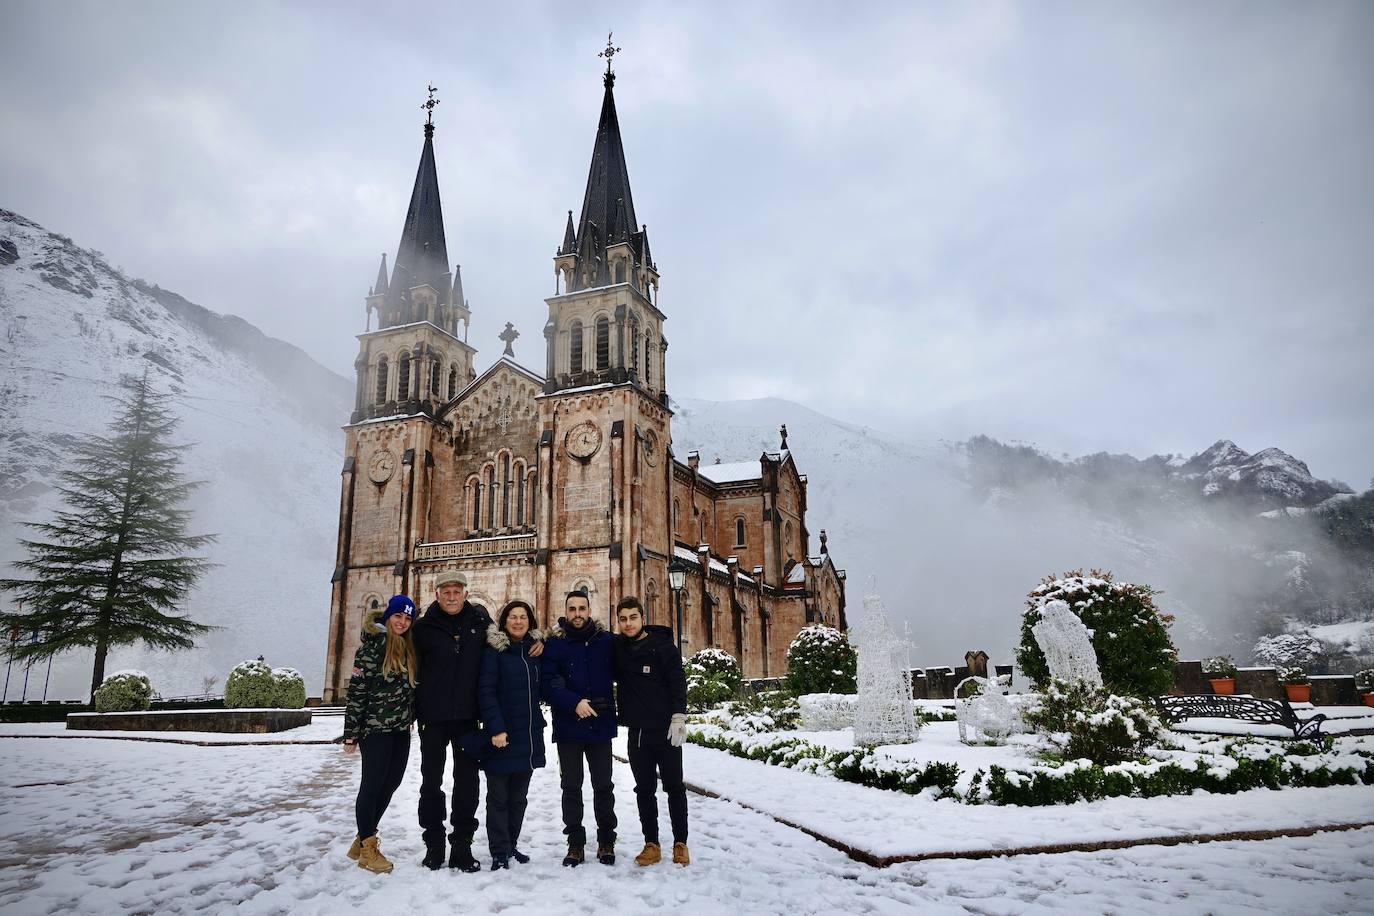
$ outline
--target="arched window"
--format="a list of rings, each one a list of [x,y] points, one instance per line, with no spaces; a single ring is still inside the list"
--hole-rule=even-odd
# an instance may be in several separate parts
[[[471,529],[476,530],[481,528],[481,515],[482,485],[475,477],[470,484],[470,490],[472,494],[472,518]]]
[[[647,583],[645,591],[645,618],[644,622],[646,625],[654,622],[657,608],[658,590],[655,580],[651,579]]]
[[[745,519],[742,517],[737,517],[735,521],[735,547],[745,547]]]
[[[644,378],[646,385],[650,383],[651,377],[651,353],[650,334],[646,332],[644,340]]]
[[[609,321],[607,317],[603,316],[597,318],[595,326],[596,342],[596,370],[601,371],[609,369],[610,342],[609,335]]]
[[[410,386],[410,378],[411,360],[410,355],[407,353],[401,356],[399,360],[398,373],[398,387],[397,400],[405,400],[409,398]]]
[[[517,465],[516,470],[517,487],[516,502],[516,525],[529,525],[529,520],[526,514],[526,478],[523,465]]]
[[[639,367],[639,351],[636,344],[639,334],[639,321],[637,315],[632,315],[630,337],[631,344],[630,348],[631,354],[631,368],[637,375]]]
[[[680,507],[680,501],[675,497],[672,506],[672,531],[675,539],[679,529]]]
[[[429,396],[437,398],[441,396],[440,379],[441,368],[438,359],[431,360],[429,391]]]
[[[701,515],[699,518],[699,533],[698,544],[707,543],[705,536],[705,516]]]
[[[502,527],[509,527],[511,523],[510,519],[511,501],[511,462],[509,453],[502,455],[502,490],[501,523]]]
[[[378,362],[376,372],[376,377],[375,400],[377,404],[385,403],[387,390],[389,365],[386,356],[382,356]]]
[[[486,489],[488,494],[486,524],[486,528],[494,528],[496,519],[495,506],[500,494],[496,487],[495,466],[489,466],[486,470]]]
[[[527,524],[532,526],[536,524],[537,491],[536,484],[536,473],[533,469],[526,473],[526,486],[528,510],[527,515]]]
[[[789,557],[793,556],[792,544],[793,530],[791,522],[789,521],[785,523],[784,534],[784,554]]]
[[[456,367],[450,370],[448,378],[448,399],[451,400],[456,397],[458,386],[458,373]]]
[[[619,260],[616,265],[615,272],[615,283],[625,283],[625,264],[623,260]]]
[[[570,373],[576,374],[583,372],[583,323],[579,320],[574,320],[570,327]]]

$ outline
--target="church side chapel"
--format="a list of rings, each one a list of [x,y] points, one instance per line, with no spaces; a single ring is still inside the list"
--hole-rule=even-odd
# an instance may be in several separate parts
[[[554,259],[555,295],[548,299],[543,375],[515,360],[516,328],[506,323],[503,354],[478,375],[468,335],[471,314],[458,267],[449,268],[434,149],[436,90],[431,86],[421,157],[395,260],[388,272],[385,254],[366,302],[365,332],[358,337],[355,404],[347,425],[324,688],[325,702],[341,701],[364,615],[398,592],[412,595],[423,609],[433,598],[436,574],[457,569],[467,576],[470,598],[495,612],[510,597],[531,600],[544,627],[558,619],[568,590],[585,589],[595,617],[614,630],[614,606],[625,595],[639,595],[649,622],[674,628],[685,655],[713,646],[735,655],[746,678],[783,676],[789,642],[810,622],[845,628],[845,574],[831,560],[824,530],[814,555],[806,520],[807,482],[789,451],[783,426],[778,450],[735,464],[702,464],[696,451],[675,456],[667,382],[666,317],[659,300],[660,275],[650,249],[647,226],[637,221],[614,99],[613,47],[607,44],[603,102],[580,216],[569,213]]]

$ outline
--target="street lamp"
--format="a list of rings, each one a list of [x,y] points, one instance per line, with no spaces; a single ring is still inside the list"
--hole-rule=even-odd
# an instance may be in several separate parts
[[[684,642],[683,623],[682,595],[685,585],[686,575],[688,567],[680,558],[674,558],[668,567],[668,575],[670,587],[673,592],[676,612],[677,638],[680,654],[684,654],[683,649]]]

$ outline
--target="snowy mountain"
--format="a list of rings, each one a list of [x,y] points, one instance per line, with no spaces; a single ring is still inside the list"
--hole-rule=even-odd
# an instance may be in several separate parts
[[[20,557],[23,521],[44,520],[58,501],[51,487],[72,443],[87,433],[104,432],[111,407],[103,395],[119,374],[150,371],[160,387],[176,394],[188,477],[208,482],[196,495],[194,533],[217,533],[219,541],[205,551],[217,564],[196,589],[188,610],[195,621],[221,626],[191,652],[164,654],[123,647],[112,652],[108,670],[134,666],[156,673],[155,686],[166,695],[198,693],[205,674],[223,678],[236,662],[262,654],[273,664],[299,668],[313,691],[322,677],[331,574],[334,558],[342,421],[351,406],[351,385],[289,344],[270,338],[239,318],[212,313],[172,293],[123,275],[100,256],[11,212],[0,210],[0,460],[8,471],[0,481],[0,567]],[[83,696],[90,674],[90,655],[76,655],[54,662],[50,695]]]
[[[1309,506],[1330,498],[1340,492],[1338,485],[1314,478],[1305,463],[1277,448],[1267,448],[1251,456],[1228,440],[1223,439],[1181,464],[1173,474],[1180,479],[1198,481],[1202,486],[1202,494],[1207,497],[1240,496],[1284,505]]]

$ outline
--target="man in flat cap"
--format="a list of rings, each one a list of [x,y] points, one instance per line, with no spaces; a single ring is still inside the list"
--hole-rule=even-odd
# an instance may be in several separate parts
[[[422,865],[435,870],[445,865],[445,797],[443,779],[448,753],[453,753],[453,776],[447,866],[467,872],[477,872],[482,867],[472,854],[473,837],[478,826],[476,815],[480,789],[478,761],[460,748],[462,736],[479,728],[477,690],[483,652],[491,619],[486,607],[468,601],[467,577],[459,571],[443,571],[436,578],[436,599],[411,629],[418,660],[416,699],[421,751],[421,784],[417,815],[427,850]],[[542,643],[537,643],[532,656],[542,653]]]

